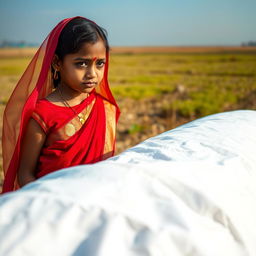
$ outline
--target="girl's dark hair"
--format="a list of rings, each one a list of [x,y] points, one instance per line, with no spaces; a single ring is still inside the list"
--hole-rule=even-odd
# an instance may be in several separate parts
[[[82,18],[78,17],[71,20],[63,29],[59,37],[57,47],[55,53],[62,61],[65,55],[75,53],[79,51],[81,47],[84,43],[95,43],[100,40],[104,42],[106,48],[106,52],[109,52],[109,44],[107,38],[107,34],[106,30],[102,28],[93,22],[89,20]],[[54,80],[54,87],[56,87],[60,81],[60,77],[56,80]],[[54,72],[53,67],[51,72]]]

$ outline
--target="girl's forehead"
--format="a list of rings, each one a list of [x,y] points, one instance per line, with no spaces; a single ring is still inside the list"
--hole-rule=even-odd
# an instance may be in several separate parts
[[[88,57],[93,59],[98,58],[105,58],[106,54],[106,48],[104,42],[101,40],[98,41],[94,43],[83,43],[80,48],[80,49],[77,53],[73,54],[80,57]]]

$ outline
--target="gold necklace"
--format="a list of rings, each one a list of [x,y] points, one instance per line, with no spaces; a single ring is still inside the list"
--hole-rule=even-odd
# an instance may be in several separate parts
[[[61,91],[59,87],[58,88],[59,94],[65,106],[71,109],[74,114],[78,117],[79,121],[81,124],[82,126],[85,122],[85,115],[81,113],[77,113],[69,104],[64,98]],[[86,115],[87,113],[87,107],[86,109]],[[87,96],[88,98],[88,93]]]

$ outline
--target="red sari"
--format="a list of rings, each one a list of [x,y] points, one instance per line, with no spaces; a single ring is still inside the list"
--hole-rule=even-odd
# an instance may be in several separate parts
[[[103,80],[99,86],[93,92],[89,97],[87,103],[80,108],[79,112],[86,111],[86,121],[83,126],[78,127],[76,114],[70,115],[70,119],[65,119],[56,127],[48,129],[46,142],[41,152],[35,176],[40,177],[46,174],[59,169],[80,164],[93,163],[107,158],[114,154],[115,140],[115,128],[120,112],[113,96],[109,88],[108,79],[108,70],[109,56],[106,52],[106,63]],[[62,30],[68,22],[76,17],[63,20],[55,27],[42,44],[36,53],[14,90],[6,106],[3,118],[3,133],[2,137],[4,180],[2,194],[19,188],[17,180],[17,171],[19,167],[21,143],[24,136],[26,125],[31,117],[35,119],[42,127],[47,124],[37,114],[38,102],[52,92],[53,84],[53,80],[51,70],[51,63],[57,44],[59,36]],[[70,121],[76,129],[73,135],[69,133],[65,127]]]

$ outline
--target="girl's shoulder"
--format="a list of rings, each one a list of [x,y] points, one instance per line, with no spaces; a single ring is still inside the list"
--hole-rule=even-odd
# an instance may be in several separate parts
[[[59,106],[45,98],[42,99],[38,100],[36,104],[33,112],[37,114],[43,118],[45,120],[50,120],[54,119],[60,115],[61,113],[61,115],[69,110],[67,110],[67,107],[63,106]]]
[[[46,98],[42,98],[44,99],[41,99],[36,102],[36,106],[35,107],[36,109],[40,109],[53,110],[53,109],[56,110],[62,108],[63,111],[63,108],[67,108],[65,106],[56,104],[56,103]]]
[[[52,92],[44,98],[39,100],[37,103],[37,105],[41,105],[45,107],[47,107],[47,106],[51,108],[61,106],[59,107],[63,107],[63,105],[61,101],[59,99],[59,95],[56,90]]]
[[[45,98],[38,100],[36,104],[33,112],[31,116],[34,120],[38,122],[45,132],[45,133],[49,133],[48,132],[51,127],[55,127],[58,123],[59,116],[64,112],[66,112],[62,110],[66,108],[67,107],[61,107],[56,105]]]

